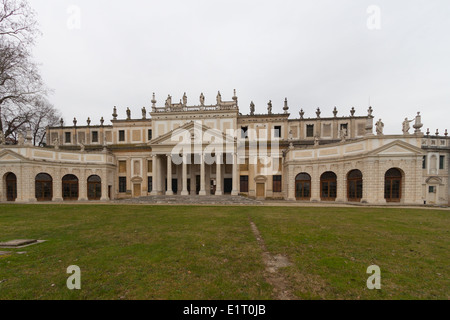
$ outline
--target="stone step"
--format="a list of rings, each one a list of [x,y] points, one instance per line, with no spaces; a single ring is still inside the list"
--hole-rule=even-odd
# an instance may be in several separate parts
[[[145,204],[143,203],[154,204],[241,204],[258,205],[262,204],[261,201],[256,200],[241,196],[228,196],[230,195],[218,196],[211,195],[205,196],[200,196],[196,195],[190,196],[168,196],[160,195],[158,196],[148,196],[136,198],[129,199],[117,200],[118,203],[132,203]]]

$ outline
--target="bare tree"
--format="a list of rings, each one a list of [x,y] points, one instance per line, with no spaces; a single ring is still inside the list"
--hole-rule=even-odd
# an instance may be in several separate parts
[[[0,37],[4,38],[8,38],[9,41],[16,43],[18,42],[26,45],[30,45],[34,43],[36,36],[40,33],[37,27],[37,22],[35,13],[31,8],[26,0],[0,0]]]
[[[35,101],[34,110],[32,115],[27,124],[31,132],[33,140],[33,144],[36,146],[45,146],[47,143],[46,130],[48,126],[52,127],[57,125],[61,116],[60,112],[48,101],[44,98],[40,98]]]
[[[9,140],[17,141],[17,134],[27,129],[34,131],[34,143],[38,145],[42,144],[45,138],[45,124],[53,125],[53,115],[57,113],[53,106],[45,99],[48,90],[43,82],[37,64],[32,60],[31,49],[39,32],[34,12],[26,0],[0,0],[0,129]],[[44,134],[41,128],[36,128],[36,125],[44,125]]]

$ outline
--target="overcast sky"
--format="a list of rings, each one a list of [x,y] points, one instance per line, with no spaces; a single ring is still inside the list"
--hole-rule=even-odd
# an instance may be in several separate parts
[[[423,130],[450,129],[450,0],[370,0],[314,0],[309,1],[213,0],[156,1],[142,0],[32,0],[31,5],[37,12],[42,34],[34,50],[35,59],[42,64],[43,79],[54,92],[49,99],[62,112],[68,126],[76,116],[80,125],[85,125],[88,115],[96,125],[102,115],[109,124],[113,106],[118,106],[119,118],[125,118],[127,106],[135,119],[141,116],[140,110],[144,105],[150,112],[152,93],[156,93],[157,105],[162,107],[169,93],[177,103],[187,93],[189,105],[199,105],[199,95],[203,91],[207,104],[213,104],[219,89],[224,100],[230,100],[236,88],[241,113],[248,114],[251,100],[256,104],[256,113],[267,113],[267,101],[272,100],[274,112],[282,113],[284,97],[288,98],[291,118],[300,118],[298,113],[303,107],[306,117],[315,117],[315,109],[320,106],[323,116],[331,116],[335,105],[341,115],[349,115],[350,107],[355,107],[357,115],[366,115],[370,99],[376,122],[380,117],[385,124],[385,133],[401,133],[401,123],[405,117],[412,119],[419,110],[422,114]]]

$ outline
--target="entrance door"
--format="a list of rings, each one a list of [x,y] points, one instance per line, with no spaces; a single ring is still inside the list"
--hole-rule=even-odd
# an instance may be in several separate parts
[[[198,195],[200,191],[201,186],[200,181],[200,175],[197,175],[196,178],[196,194]]]
[[[178,179],[172,179],[172,190],[174,194],[177,194],[178,190]],[[189,187],[189,184],[188,185]]]
[[[214,195],[216,191],[215,179],[211,179],[210,182],[210,192],[211,192],[210,194]]]
[[[134,184],[134,197],[140,197],[141,195],[141,184]]]
[[[256,197],[259,198],[264,198],[265,196],[265,184],[263,183],[257,183],[256,190]]]
[[[230,178],[225,178],[224,181],[224,193],[227,194],[231,194],[232,190],[232,179]]]
[[[7,201],[15,201],[17,197],[17,179],[15,174],[13,173],[9,173],[6,177],[6,185],[7,197]]]

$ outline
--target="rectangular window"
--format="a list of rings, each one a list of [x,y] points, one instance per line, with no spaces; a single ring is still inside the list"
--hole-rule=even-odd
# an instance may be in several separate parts
[[[314,137],[314,125],[307,125],[306,130],[306,137]]]
[[[98,143],[98,131],[93,131],[92,134],[92,143]]]
[[[439,169],[442,170],[444,169],[445,157],[446,156],[440,156],[439,161]]]
[[[422,165],[422,169],[426,169],[426,164],[427,166],[426,159],[427,161],[427,156],[423,156]]]
[[[125,140],[125,132],[124,130],[120,130],[119,133],[119,140],[120,142],[124,142]]]
[[[248,176],[240,176],[240,192],[248,192]]]
[[[126,173],[127,169],[126,171],[126,161],[119,161],[119,173]]]
[[[127,189],[126,182],[126,177],[119,177],[119,193],[126,193]]]
[[[282,179],[281,175],[274,175],[273,178],[273,192],[282,192],[282,188],[281,183]]]
[[[148,168],[147,172],[150,173],[152,173],[152,169],[153,165],[152,160],[148,160]]]
[[[150,128],[148,131],[148,139],[149,141],[152,140],[152,131]]]
[[[429,186],[429,193],[435,193],[436,191],[435,190],[435,186]]]
[[[152,184],[152,177],[148,177],[148,192],[152,192],[153,189]]]
[[[69,132],[65,132],[65,143],[71,143],[71,133]]]
[[[241,138],[243,139],[247,139],[248,137],[248,128],[246,125],[245,127],[241,127]]]
[[[281,126],[275,126],[274,129],[274,138],[281,138]]]

